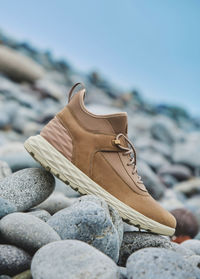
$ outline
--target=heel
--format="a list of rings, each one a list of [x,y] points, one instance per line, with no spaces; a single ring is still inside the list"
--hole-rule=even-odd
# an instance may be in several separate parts
[[[72,143],[72,138],[69,131],[64,127],[58,118],[59,117],[54,117],[42,130],[40,134],[43,138],[47,141],[57,150],[62,154],[69,160],[71,161],[72,159],[73,146]]]

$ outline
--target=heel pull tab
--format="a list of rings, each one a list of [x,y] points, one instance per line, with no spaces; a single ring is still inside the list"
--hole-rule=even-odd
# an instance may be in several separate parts
[[[75,84],[74,84],[70,90],[68,96],[68,104],[70,102],[72,95],[73,92],[75,88],[79,85],[81,85],[85,91],[85,87],[83,83],[79,82]]]

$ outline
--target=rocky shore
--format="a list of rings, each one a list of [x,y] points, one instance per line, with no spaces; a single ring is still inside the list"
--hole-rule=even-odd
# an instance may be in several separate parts
[[[64,60],[56,60],[49,51],[43,52],[26,43],[18,41],[0,32],[0,279],[12,278],[19,279],[91,279],[95,278],[104,279],[121,278],[134,279],[200,279],[200,119],[193,117],[181,107],[162,104],[156,105],[149,103],[135,90],[127,92],[114,86],[95,72],[87,74],[80,73]],[[23,142],[27,137],[39,133],[41,129],[67,102],[67,92],[74,83],[82,81],[87,89],[86,103],[88,110],[98,114],[127,111],[129,119],[128,135],[136,148],[138,156],[138,171],[152,196],[177,218],[177,229],[174,237],[170,238],[141,231],[123,222],[117,211],[95,196],[81,196],[38,165],[24,149]]]

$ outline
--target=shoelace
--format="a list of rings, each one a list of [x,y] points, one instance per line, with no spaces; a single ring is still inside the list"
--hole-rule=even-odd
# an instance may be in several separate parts
[[[133,167],[132,175],[133,174],[137,173],[137,169],[136,165],[137,159],[136,151],[133,145],[129,139],[123,133],[119,133],[114,141],[115,144],[120,148],[125,151],[123,154],[125,156],[130,155],[130,161],[131,162],[127,163],[127,167],[128,166],[132,165]],[[127,141],[130,146],[130,149],[129,147],[125,147],[120,144],[120,137],[122,137]],[[143,184],[143,181],[142,181],[140,176],[138,174],[138,183]]]

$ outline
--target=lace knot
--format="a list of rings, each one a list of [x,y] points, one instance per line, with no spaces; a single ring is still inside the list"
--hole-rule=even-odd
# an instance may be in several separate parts
[[[114,139],[113,142],[117,146],[124,151],[124,155],[126,155],[130,157],[130,162],[126,165],[130,166],[131,165],[133,166],[133,170],[132,174],[135,175],[133,174],[137,173],[136,161],[137,161],[136,151],[133,145],[129,139],[123,133],[119,133],[116,137],[115,141]],[[121,145],[120,137],[123,137],[127,142],[130,147],[126,147]],[[143,181],[142,181],[140,176],[138,174],[138,181],[136,182],[143,184]]]

